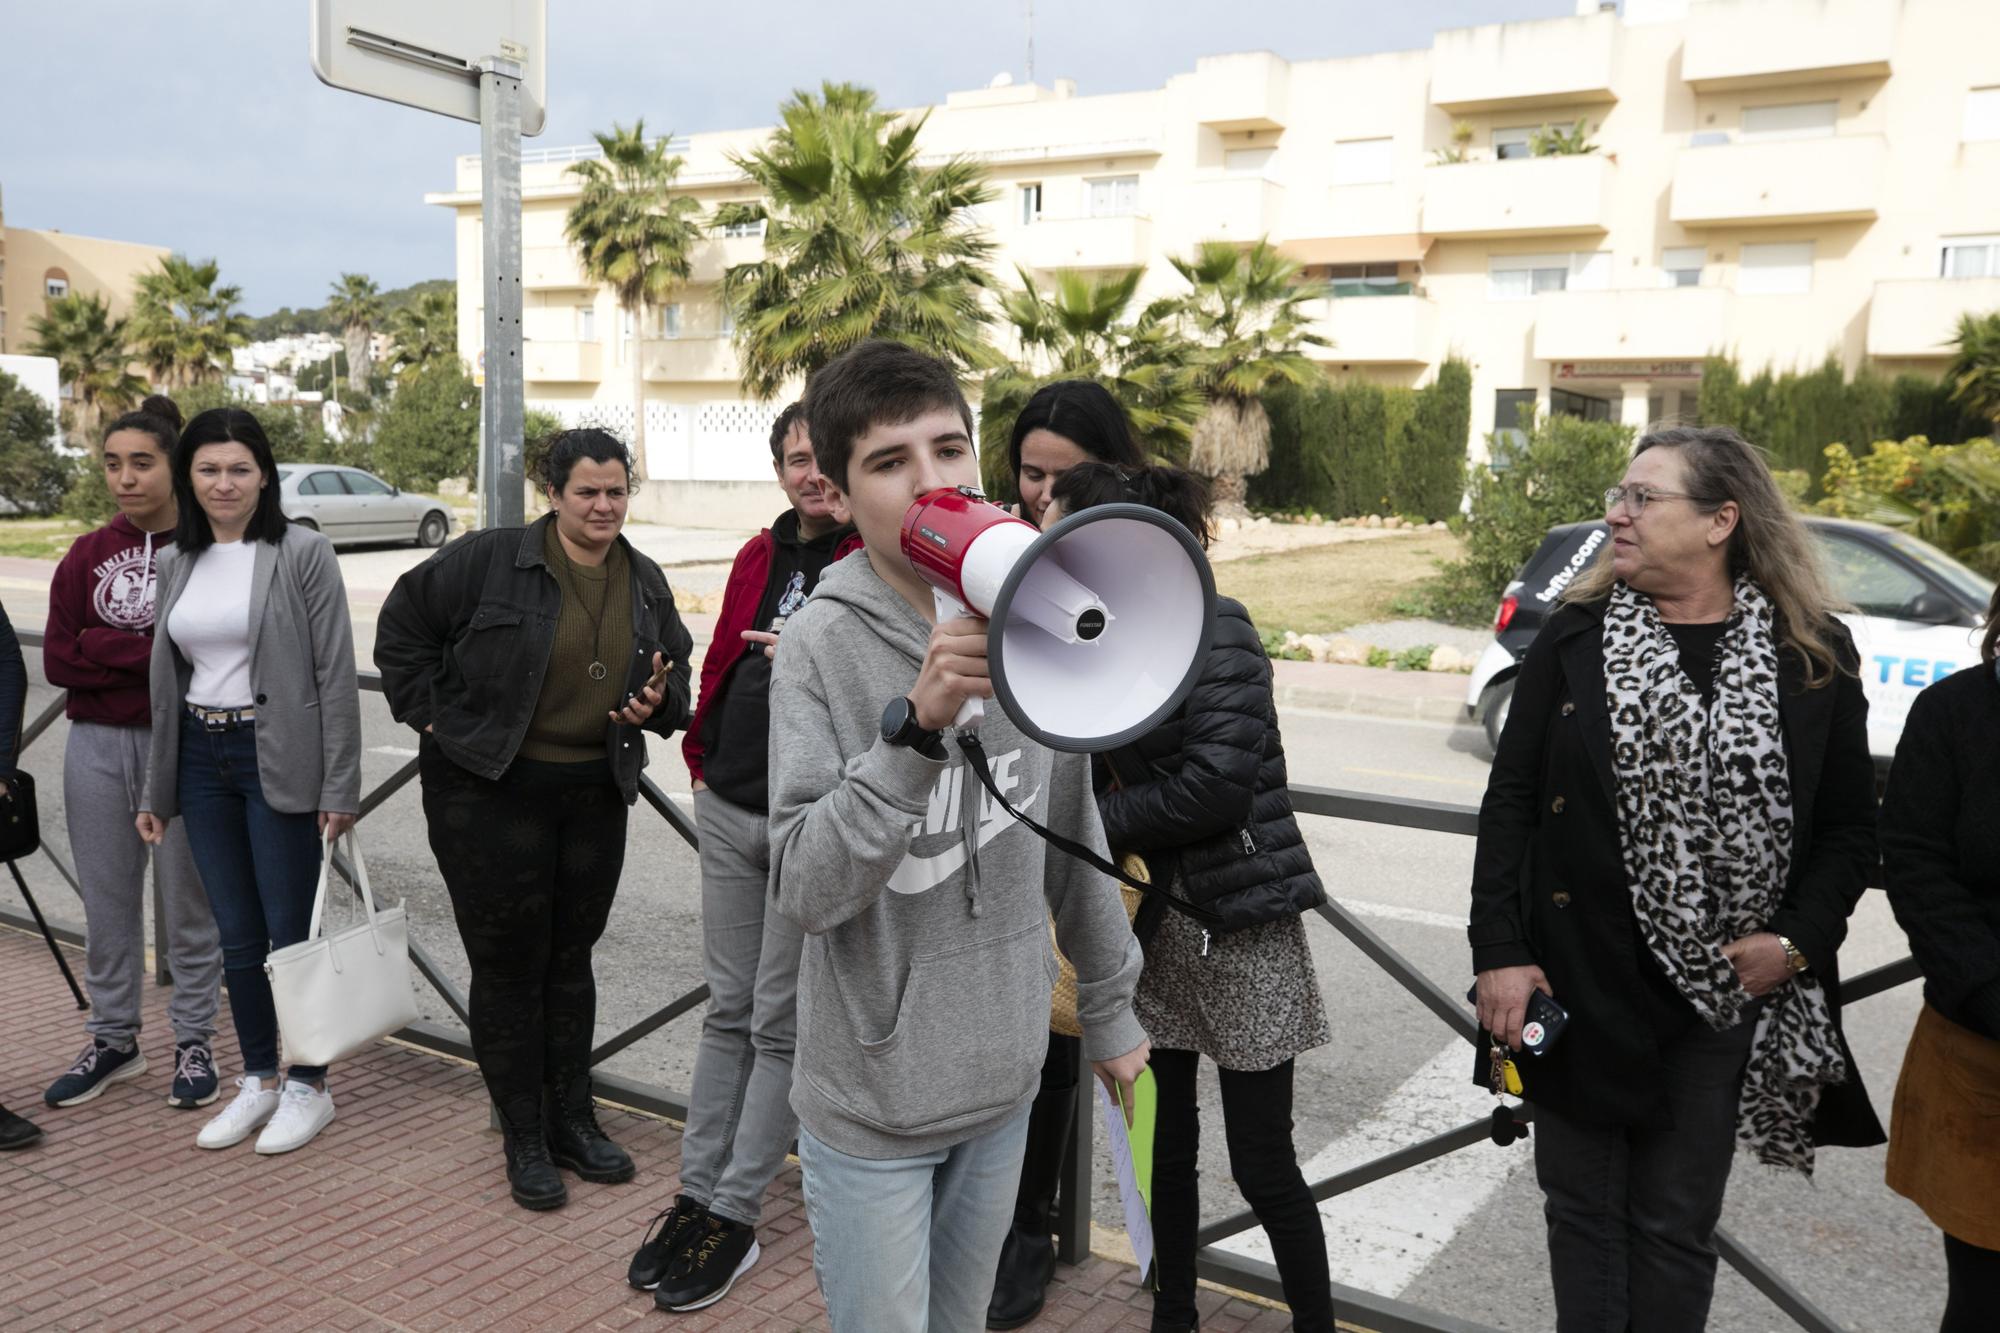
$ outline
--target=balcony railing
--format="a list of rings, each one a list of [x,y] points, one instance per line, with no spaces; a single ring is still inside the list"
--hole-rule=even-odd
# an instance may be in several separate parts
[[[1615,178],[1615,166],[1603,155],[1593,153],[1429,166],[1424,172],[1423,232],[1434,236],[1495,237],[1589,233],[1607,231],[1610,192]]]
[[[674,337],[650,337],[644,342],[645,378],[648,382],[692,382],[733,383],[740,378],[740,363],[735,351],[732,336],[716,329],[701,331],[684,331]]]
[[[1620,17],[1607,13],[1439,31],[1433,41],[1430,101],[1453,116],[1498,110],[1522,110],[1615,102],[1615,81]]]
[[[1308,355],[1319,362],[1345,364],[1427,364],[1439,359],[1441,346],[1439,310],[1434,302],[1413,292],[1408,282],[1388,286],[1336,283],[1334,297],[1308,304],[1304,312],[1312,316],[1310,331],[1329,340],[1332,346],[1308,347]]]
[[[1760,225],[1873,219],[1881,201],[1887,158],[1886,142],[1880,135],[1854,135],[1809,139],[1742,142],[1681,149],[1676,160],[1668,212],[1673,222],[1688,226]]]
[[[1875,0],[1760,0],[1754,4],[1700,4],[1690,10],[1682,54],[1682,78],[1699,93],[1884,76],[1890,74],[1899,6]]]
[[[1189,190],[1189,228],[1198,240],[1218,239],[1250,243],[1277,230],[1284,210],[1285,186],[1258,175],[1217,175],[1196,180]]]
[[[1538,298],[1533,346],[1534,358],[1549,361],[1609,360],[1696,360],[1729,345],[1733,293],[1717,288],[1692,287],[1663,289],[1548,292]]]
[[[1058,217],[1042,214],[1018,236],[1013,248],[1027,267],[1038,270],[1127,268],[1146,265],[1151,254],[1152,222],[1144,215],[1081,217]]]

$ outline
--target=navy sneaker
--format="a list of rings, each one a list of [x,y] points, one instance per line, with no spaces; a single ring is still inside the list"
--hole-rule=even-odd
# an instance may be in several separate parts
[[[219,1095],[219,1081],[210,1047],[202,1040],[176,1044],[176,1069],[168,1104],[178,1109],[193,1109],[214,1103]]]
[[[735,1282],[757,1262],[761,1252],[752,1227],[710,1214],[704,1220],[703,1228],[678,1257],[653,1293],[657,1308],[682,1313],[702,1309],[723,1299]]]
[[[135,1046],[132,1050],[122,1051],[110,1046],[100,1039],[93,1038],[70,1069],[46,1090],[44,1102],[51,1107],[66,1107],[78,1105],[96,1098],[111,1084],[137,1077],[146,1072],[147,1066],[144,1056]]]

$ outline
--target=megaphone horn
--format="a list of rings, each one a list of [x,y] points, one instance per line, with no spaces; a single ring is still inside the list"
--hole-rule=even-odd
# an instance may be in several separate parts
[[[940,620],[971,613],[989,620],[989,659],[996,700],[1021,732],[1053,748],[1080,752],[1114,748],[1152,729],[1178,708],[1194,685],[1211,640],[1215,605],[1212,571],[1191,533],[1162,512],[1132,503],[1101,506],[1070,515],[1045,534],[989,502],[974,488],[945,488],[922,495],[905,514],[900,545],[919,575],[933,587]],[[983,710],[971,699],[953,722],[961,730],[976,727]]]

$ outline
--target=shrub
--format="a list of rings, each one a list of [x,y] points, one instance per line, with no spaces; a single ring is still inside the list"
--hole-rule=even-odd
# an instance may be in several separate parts
[[[408,489],[432,492],[443,478],[472,478],[476,473],[479,438],[479,391],[457,362],[437,363],[406,375],[385,408],[379,413],[372,453],[375,469],[391,484]]]
[[[1400,671],[1423,671],[1428,669],[1432,657],[1436,650],[1436,645],[1422,644],[1406,648],[1394,654],[1390,664],[1394,669]]]
[[[1867,454],[1858,457],[1839,443],[1826,448],[1825,497],[1813,507],[1820,513],[1864,519],[1906,529],[1988,575],[2000,578],[2000,446],[1987,438],[1956,445],[1935,445],[1920,436],[1900,441],[1878,440]]]
[[[1507,469],[1474,468],[1464,558],[1442,566],[1438,577],[1425,586],[1420,599],[1426,614],[1455,624],[1478,625],[1490,619],[1501,592],[1553,525],[1602,517],[1604,490],[1618,482],[1629,459],[1634,434],[1628,425],[1554,415],[1537,420],[1522,447],[1511,451]]]
[[[1817,368],[1805,373],[1764,371],[1746,382],[1732,359],[1712,356],[1705,361],[1697,413],[1704,424],[1733,425],[1751,442],[1765,449],[1774,468],[1803,471],[1809,479],[1811,494],[1819,495],[1828,444],[1880,439],[1903,414],[1930,416],[1936,409],[1916,388],[1924,381],[1907,375],[1901,388],[1865,370],[1848,382],[1837,358],[1831,355]]]
[[[72,479],[73,462],[55,446],[60,433],[57,415],[40,397],[11,375],[0,371],[0,498],[18,510],[40,515],[53,514],[61,504]]]
[[[1472,375],[1466,363],[1453,357],[1443,363],[1433,384],[1416,391],[1407,422],[1399,429],[1392,425],[1387,434],[1391,442],[1388,494],[1395,511],[1429,520],[1457,515],[1466,490],[1466,445],[1471,419]]]
[[[63,515],[95,527],[108,522],[119,511],[109,491],[102,468],[85,459],[75,469],[69,486],[62,498],[60,510]]]
[[[1382,647],[1369,647],[1365,665],[1376,668],[1389,668],[1393,665],[1394,656],[1389,649]]]
[[[259,403],[232,392],[223,384],[211,383],[178,390],[172,396],[184,419],[190,421],[201,412],[218,407],[237,407],[247,410],[256,418],[270,441],[277,462],[313,462],[367,464],[344,457],[336,457],[336,449],[324,432],[317,406],[297,407]]]

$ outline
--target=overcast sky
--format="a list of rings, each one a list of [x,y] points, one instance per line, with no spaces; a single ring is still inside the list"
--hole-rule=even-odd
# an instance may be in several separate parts
[[[225,280],[240,284],[249,313],[320,304],[338,271],[362,270],[387,288],[453,272],[449,214],[421,203],[424,192],[451,187],[453,156],[478,151],[477,126],[326,88],[308,67],[308,0],[0,0],[0,38],[9,53],[0,85],[0,180],[7,224],[154,243],[220,261]],[[529,147],[587,142],[592,131],[642,116],[652,131],[698,132],[767,124],[789,91],[830,78],[870,84],[892,107],[938,102],[950,91],[981,87],[1003,68],[1023,77],[1026,27],[1022,0],[712,0],[698,5],[646,0],[549,0],[548,127]],[[1433,29],[1574,12],[1573,0],[1038,0],[1034,7],[1037,80],[1074,77],[1081,95],[1155,88],[1205,54],[1265,48],[1295,60],[1428,46]]]

